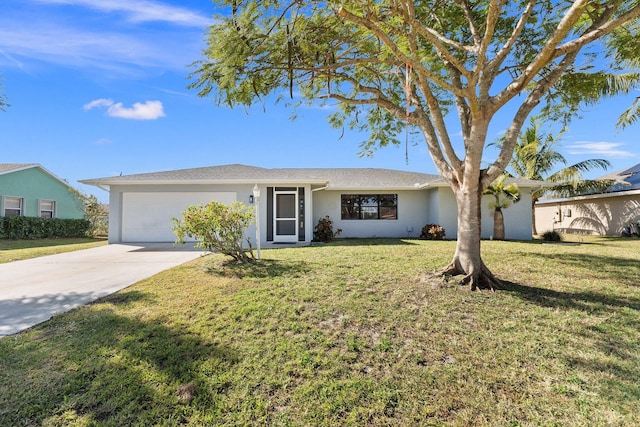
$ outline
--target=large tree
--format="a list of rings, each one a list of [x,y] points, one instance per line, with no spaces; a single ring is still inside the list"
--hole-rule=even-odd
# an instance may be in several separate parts
[[[555,107],[577,103],[595,92],[577,90],[608,79],[594,78],[596,71],[608,77],[616,44],[602,45],[598,41],[616,35],[625,24],[635,24],[640,12],[638,1],[433,0],[416,2],[403,0],[348,0],[323,2],[299,0],[216,0],[225,10],[210,29],[205,58],[196,65],[191,86],[202,96],[214,95],[221,105],[249,105],[272,93],[298,94],[304,100],[336,100],[341,110],[330,119],[333,125],[369,130],[364,150],[399,142],[404,126],[416,128],[424,137],[434,164],[453,189],[458,205],[458,242],[451,264],[442,271],[446,274],[461,274],[472,289],[495,286],[499,283],[482,261],[480,247],[480,207],[483,191],[501,174],[510,161],[516,140],[528,115],[545,99]],[[483,155],[491,122],[501,109],[511,118],[500,153],[483,168]],[[455,144],[450,136],[461,129],[463,144]],[[459,125],[445,119],[446,114],[455,111]],[[557,90],[563,84],[572,90]],[[638,45],[635,32],[631,39]]]

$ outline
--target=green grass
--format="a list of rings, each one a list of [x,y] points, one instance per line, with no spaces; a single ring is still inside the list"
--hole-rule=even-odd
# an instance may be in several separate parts
[[[222,267],[220,256],[208,256],[162,273],[93,304],[56,317],[30,331],[0,339],[0,425],[90,426],[153,425],[401,426],[406,425],[567,426],[639,426],[640,422],[640,240],[588,238],[578,245],[484,241],[484,261],[508,286],[499,292],[471,292],[455,283],[434,279],[430,272],[445,265],[453,254],[455,242],[396,240],[345,240],[322,246],[262,251],[264,260],[258,265]]]
[[[0,264],[19,260],[26,259],[89,248],[108,244],[105,239],[77,238],[63,238],[59,239],[16,240],[0,240]]]

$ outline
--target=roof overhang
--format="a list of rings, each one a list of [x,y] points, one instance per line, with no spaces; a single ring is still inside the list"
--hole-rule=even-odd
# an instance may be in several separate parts
[[[183,179],[179,180],[135,180],[119,179],[116,177],[113,179],[108,178],[102,179],[87,179],[78,181],[84,184],[100,187],[143,185],[157,185],[161,186],[166,185],[243,185],[253,185],[257,184],[270,185],[320,185],[324,186],[329,183],[325,180],[301,180],[279,179],[236,179],[214,180]]]
[[[582,196],[578,196],[566,198],[560,198],[543,200],[539,200],[536,205],[550,204],[571,202],[587,200],[592,200],[596,199],[616,197],[631,196],[640,195],[640,189],[638,190],[631,190],[612,192],[594,194]]]

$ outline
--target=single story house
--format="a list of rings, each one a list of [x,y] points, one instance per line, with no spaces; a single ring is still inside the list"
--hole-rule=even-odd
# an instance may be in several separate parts
[[[454,239],[457,235],[457,208],[453,192],[443,178],[438,175],[384,169],[360,168],[286,168],[272,169],[235,164],[228,165],[90,179],[80,181],[107,190],[110,194],[109,239],[110,243],[137,242],[169,242],[175,240],[171,225],[171,217],[180,217],[187,206],[215,200],[226,203],[238,200],[248,205],[257,202],[261,243],[311,242],[314,228],[321,218],[328,216],[334,221],[334,230],[341,229],[340,237],[418,237],[423,226],[429,223],[439,224],[446,229],[446,238]],[[507,239],[532,239],[530,189],[540,187],[541,182],[516,180],[520,188],[522,202],[515,204],[504,211],[506,234]],[[490,238],[493,228],[493,216],[488,210],[488,199],[483,205],[482,229],[484,238]],[[255,227],[246,233],[255,245]],[[260,198],[254,201],[253,190],[256,185],[260,191]]]
[[[0,164],[0,216],[21,216],[68,219],[80,219],[84,217],[84,206],[77,190],[73,189],[69,184],[38,164]]]
[[[536,228],[541,232],[552,230],[564,233],[608,235],[620,235],[624,227],[640,222],[640,164],[598,178],[618,181],[616,184],[603,193],[591,194],[568,198],[554,199],[541,199],[535,206]]]

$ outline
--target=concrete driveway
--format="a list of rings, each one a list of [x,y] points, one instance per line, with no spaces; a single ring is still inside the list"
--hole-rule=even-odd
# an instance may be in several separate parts
[[[169,244],[115,244],[77,251],[8,263],[0,265],[0,337],[16,333],[47,320],[57,313],[64,312],[115,292],[162,271],[199,257],[204,253],[189,246],[182,247]]]

